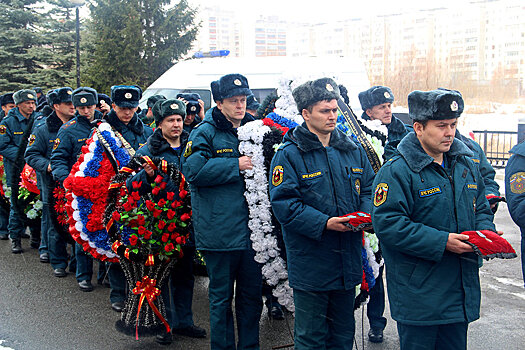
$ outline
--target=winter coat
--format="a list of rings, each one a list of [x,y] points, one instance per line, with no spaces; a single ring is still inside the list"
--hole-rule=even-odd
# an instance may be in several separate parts
[[[371,206],[371,188],[374,174],[364,150],[337,129],[332,132],[329,147],[324,147],[316,136],[304,124],[288,131],[271,164],[270,185],[270,196],[273,211],[281,224],[286,248],[290,286],[307,291],[350,290],[362,281],[361,251],[362,243],[361,233],[332,231],[326,229],[327,219],[357,211],[370,212]]]
[[[372,220],[375,231],[380,240],[387,269],[388,292],[392,317],[398,322],[411,325],[431,325],[473,321],[479,318],[481,292],[478,271],[478,257],[473,253],[456,254],[445,250],[449,233],[460,233],[465,231],[486,229],[494,231],[493,216],[486,198],[484,182],[478,168],[470,159],[472,153],[461,141],[454,139],[450,149],[445,155],[447,170],[435,162],[423,149],[416,135],[412,131],[398,145],[399,154],[384,164],[374,179],[374,205],[372,209]]]
[[[38,187],[41,192],[40,197],[43,202],[47,204],[48,202],[49,190],[51,184],[52,176],[48,169],[52,152],[58,132],[63,123],[54,111],[44,120],[46,121],[36,127],[30,137],[27,148],[25,152],[25,159],[28,165],[34,169],[37,175],[37,183]]]
[[[56,136],[56,142],[53,150],[51,156],[52,173],[54,178],[59,181],[63,182],[70,172],[74,164],[76,163],[82,147],[90,136],[93,128],[102,118],[102,113],[96,110],[94,120],[92,123],[85,117],[77,114],[75,117],[63,125],[59,130]]]
[[[237,135],[237,131],[216,106],[212,112],[198,125],[192,131],[183,156],[182,165],[182,171],[190,185],[193,216],[193,222],[197,249],[215,251],[247,250],[251,248],[250,237],[250,231],[248,227],[248,207],[244,196],[245,188],[244,179],[239,170],[239,141]],[[242,124],[254,119],[246,115],[243,120]]]
[[[505,169],[505,194],[509,212],[513,220],[520,228],[523,236],[525,236],[525,142],[521,142],[510,150],[511,156]]]

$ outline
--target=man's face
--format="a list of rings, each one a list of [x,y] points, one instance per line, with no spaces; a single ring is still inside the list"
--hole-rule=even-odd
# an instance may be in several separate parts
[[[89,121],[93,120],[96,108],[96,105],[93,105],[89,106],[80,106],[76,107],[76,109],[81,116],[86,117]]]
[[[217,101],[217,106],[219,109],[228,120],[240,122],[244,118],[246,111],[246,96],[242,95],[235,96],[228,98],[226,98],[221,101]]]
[[[127,125],[130,122],[138,108],[138,107],[131,108],[127,107],[120,107],[114,104],[113,103],[113,108],[116,114],[120,121]]]
[[[183,118],[179,115],[175,114],[167,117],[162,120],[158,127],[161,129],[163,136],[167,139],[172,139],[170,140],[177,139],[181,135],[183,128]]]
[[[453,142],[457,124],[457,118],[452,119],[440,120],[429,120],[425,126],[418,122],[414,122],[414,130],[422,146],[426,153],[433,157],[437,156],[440,154],[448,152]]]
[[[19,103],[17,106],[22,115],[27,118],[36,110],[36,104],[34,100],[29,100]]]
[[[185,119],[184,120],[184,124],[189,125],[195,120],[195,116],[197,115],[194,114],[187,114]]]
[[[311,107],[311,112],[307,109],[303,109],[302,114],[305,121],[307,125],[309,130],[315,134],[329,134],[335,129],[337,120],[338,112],[337,99],[333,99],[329,101],[326,100],[318,102]]]
[[[391,103],[382,103],[384,104],[377,105],[371,108],[366,110],[366,114],[373,120],[380,120],[382,124],[387,125],[391,123],[392,118]]]
[[[3,112],[4,110],[5,115],[7,115],[9,111],[15,107],[15,104],[13,103],[8,103],[3,106],[2,107]]]
[[[147,114],[146,112],[146,117],[151,119],[152,117],[153,119],[153,115],[152,108],[148,107]]]
[[[65,118],[69,118],[69,119],[73,117],[75,113],[75,109],[73,103],[71,102],[63,102],[59,104],[54,104],[54,108],[56,113],[59,117]]]

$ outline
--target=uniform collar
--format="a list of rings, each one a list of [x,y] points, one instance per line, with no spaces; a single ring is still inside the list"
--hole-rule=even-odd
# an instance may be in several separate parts
[[[406,161],[411,170],[417,173],[421,172],[423,168],[434,162],[434,159],[423,150],[419,140],[414,132],[410,132],[399,144],[397,148],[401,155]],[[455,158],[461,156],[466,156],[471,157],[473,154],[464,143],[455,138],[454,139],[449,151],[446,153],[449,158]]]
[[[147,146],[149,150],[153,156],[161,156],[164,152],[173,150],[171,146],[168,142],[163,136],[160,128],[156,128],[153,134],[148,138],[147,142]],[[183,149],[187,142],[189,134],[183,130],[180,139],[181,149]]]
[[[406,128],[403,122],[393,115],[392,116],[391,123],[387,125],[387,128],[389,133],[393,133],[400,134],[405,132],[406,130]]]
[[[205,121],[207,121],[219,129],[224,130],[234,130],[233,125],[223,114],[217,107],[213,107],[211,114],[211,118],[205,118]],[[246,113],[241,122],[241,126],[251,121],[256,120],[250,115]]]
[[[128,129],[134,133],[141,136],[144,132],[144,128],[143,124],[138,117],[136,113],[135,113],[130,121],[127,125],[122,122],[117,116],[115,111],[112,109],[109,113],[107,118],[108,123],[121,133],[126,129]]]
[[[8,112],[8,115],[12,114],[13,115],[16,117],[19,122],[21,122],[25,120],[28,120],[35,116],[35,112],[33,112],[29,118],[25,118],[20,112],[18,107],[15,107]]]
[[[58,132],[58,131],[63,124],[62,120],[58,117],[55,111],[53,111],[46,119],[46,123],[49,132],[54,133]]]
[[[308,152],[317,149],[323,149],[324,147],[317,136],[308,129],[305,122],[303,124],[292,129],[285,135],[284,141],[290,141],[296,144],[299,149],[304,152]],[[336,127],[331,133],[329,146],[341,150],[352,150],[357,149],[357,145],[339,130]]]
[[[522,142],[518,144],[513,147],[512,148],[509,152],[509,153],[516,154],[520,155],[525,157],[525,141],[522,141]]]

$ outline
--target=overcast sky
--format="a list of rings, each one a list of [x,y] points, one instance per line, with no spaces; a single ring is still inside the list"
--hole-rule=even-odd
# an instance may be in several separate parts
[[[298,0],[219,0],[187,0],[192,5],[210,6],[219,4],[221,8],[234,10],[241,13],[254,13],[258,15],[277,15],[283,18],[302,22],[303,20],[315,22],[315,23],[366,16],[368,14],[374,15],[405,12],[416,9],[443,7],[449,8],[461,4],[469,3],[472,0],[441,0],[438,2],[427,2],[419,0],[363,0],[359,1],[351,0],[330,0],[326,1]]]

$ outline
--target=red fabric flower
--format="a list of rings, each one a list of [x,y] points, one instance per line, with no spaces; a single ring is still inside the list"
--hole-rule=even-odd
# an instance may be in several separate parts
[[[124,210],[129,212],[130,211],[132,210],[132,206],[129,201],[123,204],[123,206]]]
[[[162,198],[162,199],[159,200],[157,204],[158,204],[158,206],[162,208],[163,207],[165,206],[166,202],[166,200]]]
[[[188,213],[184,213],[183,215],[182,213],[181,219],[182,221],[186,221],[190,219],[191,217],[192,216]]]
[[[131,235],[129,241],[130,241],[130,245],[135,246],[137,244],[138,238],[137,236],[133,235]]]
[[[181,206],[181,201],[174,201],[173,203],[172,201],[171,207],[174,209],[179,208],[177,207]]]
[[[173,222],[169,224],[167,229],[169,232],[173,232],[176,228],[176,223],[173,223]]]
[[[140,188],[142,185],[142,181],[138,182],[139,181],[133,181],[132,184],[133,189],[136,189],[134,190],[140,189]]]
[[[167,216],[169,220],[172,220],[174,217],[176,213],[176,212],[170,209],[167,212]]]
[[[166,233],[162,235],[161,240],[163,242],[167,242],[169,239],[170,235],[167,233]]]
[[[161,175],[157,175],[157,176],[154,181],[155,183],[159,184],[163,181],[163,177]]]
[[[178,233],[175,233],[171,234],[170,238],[172,239],[170,240],[174,240],[180,235]]]
[[[184,244],[185,242],[185,238],[184,236],[180,236],[176,238],[177,245],[178,244]]]
[[[162,212],[162,210],[158,209],[154,209],[153,212],[153,216],[156,218],[158,218]]]
[[[144,228],[146,227],[140,226],[138,228],[138,233],[139,235],[143,235],[148,231]]]
[[[131,195],[133,199],[133,200],[138,201],[140,200],[140,195],[138,191],[135,191],[131,193]]]
[[[149,211],[153,211],[155,208],[155,203],[150,200],[146,200],[146,206]]]
[[[152,191],[153,195],[157,195],[159,194],[161,189],[159,188],[161,187],[156,187],[152,189]]]
[[[159,220],[158,224],[157,225],[160,230],[164,229],[165,225],[166,227],[166,222],[162,220]]]
[[[184,198],[186,197],[188,193],[187,191],[183,189],[184,190],[181,190],[179,194],[179,198],[183,199]]]
[[[175,193],[173,192],[167,192],[167,199],[171,201],[174,199]]]
[[[164,190],[166,188],[167,184],[166,182],[161,182],[160,185],[159,185],[162,190]]]
[[[138,223],[138,225],[142,225],[141,226],[145,225],[145,217],[142,215],[138,215],[137,219]]]
[[[144,238],[147,240],[149,240],[151,237],[152,236],[152,232],[148,230],[147,229],[144,235]]]
[[[164,249],[165,249],[166,252],[170,252],[171,251],[175,248],[173,244],[174,243],[170,243],[166,245]]]
[[[119,221],[120,219],[120,214],[116,211],[114,211],[112,215],[112,217],[115,221]]]

